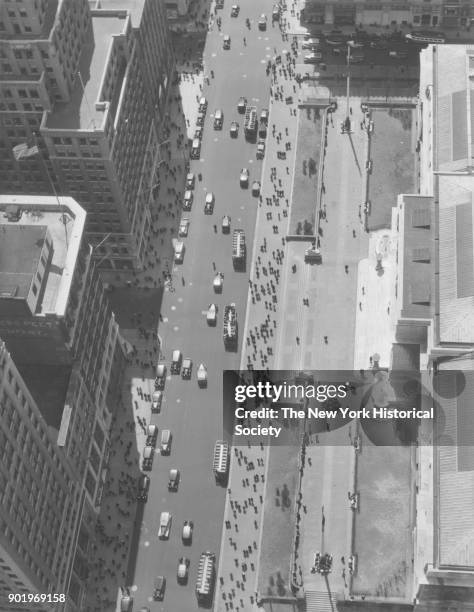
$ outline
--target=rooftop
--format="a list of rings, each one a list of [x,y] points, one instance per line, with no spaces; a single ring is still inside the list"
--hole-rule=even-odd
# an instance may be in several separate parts
[[[64,314],[69,295],[70,286],[82,238],[85,221],[85,212],[72,198],[43,196],[0,196],[0,268],[0,272],[11,270],[10,275],[1,281],[4,286],[9,279],[17,284],[19,275],[24,274],[23,286],[36,268],[35,259],[38,255],[37,241],[43,237],[47,228],[53,244],[52,259],[48,270],[40,314],[53,313]],[[5,211],[13,205],[18,207],[22,213],[20,222],[9,220],[5,215]],[[9,236],[8,247],[3,240],[3,236]],[[13,240],[15,236],[18,243]]]
[[[96,108],[103,79],[107,66],[109,53],[113,43],[112,37],[123,34],[126,22],[118,16],[100,15],[95,14],[92,18],[92,30],[88,35],[88,41],[84,44],[79,64],[79,71],[69,102],[57,104],[52,112],[47,115],[44,127],[50,129],[58,129],[71,130],[78,129],[89,130],[102,129],[107,107]]]
[[[2,224],[0,234],[0,297],[26,298],[29,292],[33,278],[36,272],[39,259],[48,228],[43,224],[34,225],[16,224]]]
[[[146,0],[98,0],[90,4],[92,10],[94,10],[94,5],[103,10],[126,10],[131,14],[133,27],[139,27],[142,17],[144,7]],[[93,15],[97,14],[95,11]]]

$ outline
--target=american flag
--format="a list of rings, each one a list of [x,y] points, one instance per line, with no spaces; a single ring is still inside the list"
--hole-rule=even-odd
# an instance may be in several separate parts
[[[20,161],[21,159],[30,157],[39,153],[39,149],[37,145],[29,147],[27,143],[22,143],[17,145],[12,149],[14,157],[15,157],[16,161]]]

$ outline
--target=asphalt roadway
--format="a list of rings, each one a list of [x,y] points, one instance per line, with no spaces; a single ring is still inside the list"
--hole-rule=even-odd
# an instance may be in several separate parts
[[[170,456],[155,455],[148,501],[144,506],[132,590],[135,610],[146,605],[153,611],[175,610],[184,612],[199,609],[194,591],[200,553],[207,550],[219,552],[226,489],[216,485],[212,469],[212,458],[215,441],[222,437],[222,369],[239,367],[239,353],[225,351],[222,336],[222,318],[224,305],[235,302],[242,335],[247,300],[249,260],[246,273],[233,271],[231,252],[232,229],[244,228],[250,256],[256,215],[257,199],[239,186],[240,168],[247,167],[250,171],[250,180],[260,180],[261,163],[255,160],[256,145],[245,141],[243,133],[243,116],[238,114],[236,104],[242,94],[260,110],[268,107],[269,79],[265,75],[265,65],[279,31],[270,27],[272,1],[264,0],[257,2],[242,1],[239,18],[230,18],[230,3],[218,13],[222,20],[221,32],[215,24],[208,34],[204,55],[204,69],[211,82],[203,91],[208,103],[200,161],[191,161],[191,171],[202,174],[202,182],[196,181],[192,210],[184,215],[190,218],[189,236],[185,239],[184,263],[173,266],[173,288],[164,295],[161,312],[163,319],[158,330],[162,343],[162,351],[169,368],[172,350],[179,349],[194,361],[191,381],[168,375],[161,414],[151,417],[160,429],[170,428],[173,436]],[[159,517],[162,510],[171,512],[173,521],[169,540],[158,540]],[[152,602],[154,577],[163,575],[168,579],[164,602]],[[178,560],[183,555],[191,560],[187,586],[179,585],[176,578]],[[195,522],[192,546],[183,546],[181,532],[184,519]],[[169,468],[179,468],[182,480],[176,493],[167,492]],[[207,365],[209,381],[207,389],[198,389],[195,372],[201,362]],[[218,304],[218,324],[214,327],[207,326],[205,312],[211,302]],[[224,274],[224,288],[221,296],[213,293],[214,264],[216,270]],[[215,193],[214,215],[204,215],[204,201],[207,190]],[[224,110],[224,125],[222,131],[213,130],[213,115],[216,108]],[[221,234],[221,219],[226,213],[232,217],[231,234]],[[267,33],[257,31],[257,19],[263,11],[269,19]],[[237,139],[230,139],[229,130],[231,120],[238,120],[241,129]],[[222,44],[224,34],[231,36],[231,50],[223,51]],[[251,20],[251,31],[244,26],[247,17]],[[244,35],[248,46],[242,45]]]

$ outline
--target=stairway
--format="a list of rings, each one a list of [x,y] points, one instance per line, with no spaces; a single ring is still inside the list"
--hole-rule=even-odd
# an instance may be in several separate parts
[[[337,609],[336,604],[336,599],[334,596],[330,596],[326,591],[311,591],[305,591],[305,612],[336,612]]]

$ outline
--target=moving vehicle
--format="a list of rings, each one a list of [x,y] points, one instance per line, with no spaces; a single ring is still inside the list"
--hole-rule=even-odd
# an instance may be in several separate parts
[[[329,34],[326,38],[326,43],[329,45],[333,46],[337,46],[345,44],[348,38],[347,36],[341,33],[342,34]]]
[[[149,446],[155,447],[158,434],[158,428],[155,424],[150,424],[147,426],[147,430],[146,445]]]
[[[181,376],[182,376],[182,379],[189,379],[191,378],[192,370],[192,360],[189,358],[185,358],[183,361]]]
[[[319,49],[321,44],[309,41],[306,41],[302,43],[302,49],[307,50],[311,50],[315,51]]]
[[[280,17],[280,7],[278,4],[274,4],[272,11],[272,20],[274,21],[278,21]]]
[[[189,218],[185,217],[183,217],[180,222],[179,228],[178,231],[178,235],[181,237],[187,237],[189,228],[190,222]]]
[[[228,443],[224,441],[217,441],[215,444],[213,460],[213,471],[215,476],[215,480],[219,482],[226,479],[228,471],[230,460],[229,447]]]
[[[257,114],[257,110],[255,106],[250,106],[245,109],[244,132],[247,139],[251,139],[255,137],[258,127]]]
[[[216,325],[217,319],[217,305],[213,303],[209,305],[206,315],[207,324],[212,326]]]
[[[159,576],[155,579],[154,583],[154,587],[153,598],[155,600],[161,601],[163,600],[166,587],[166,578],[163,576]]]
[[[155,385],[155,389],[159,390],[163,390],[164,386],[165,386],[166,376],[167,372],[166,365],[162,363],[158,363],[157,365],[156,372]],[[161,407],[161,403],[160,401],[160,405]]]
[[[201,97],[199,101],[199,112],[206,112],[208,104],[208,103],[205,97]]]
[[[214,195],[211,191],[206,194],[204,212],[206,214],[212,214],[213,212],[215,200]]]
[[[189,190],[186,190],[184,194],[183,203],[183,209],[187,211],[191,210],[193,201],[193,191]]]
[[[424,30],[420,30],[418,31],[413,31],[405,35],[406,39],[414,43],[425,44],[443,44],[447,41],[444,33],[440,32]]]
[[[263,140],[259,140],[257,144],[257,146],[256,155],[257,159],[263,159],[263,158],[265,154],[265,141]]]
[[[261,14],[259,19],[258,22],[258,26],[259,30],[264,31],[266,30],[267,26],[267,18],[265,14]]]
[[[189,559],[185,557],[181,557],[178,562],[177,573],[177,577],[178,583],[183,584],[187,582],[188,578],[188,571],[190,563]]]
[[[237,138],[239,129],[239,124],[235,121],[234,120],[231,124],[230,129],[230,136],[234,138]]]
[[[363,63],[365,59],[365,55],[363,53],[359,52],[355,52],[349,56],[350,62],[350,63],[355,64]]]
[[[223,112],[221,109],[217,109],[214,114],[214,130],[218,130],[222,129],[223,123]]]
[[[168,429],[164,429],[163,431],[162,429],[161,440],[160,448],[161,450],[161,454],[166,455],[170,454],[171,449],[172,435],[170,430]]]
[[[390,50],[389,53],[389,57],[400,59],[406,59],[408,56],[409,55],[407,51],[395,50]]]
[[[152,395],[152,413],[156,413],[160,412],[162,403],[162,400],[163,396],[162,391],[158,390],[155,390]]]
[[[205,113],[203,112],[199,112],[196,121],[196,125],[199,127],[203,127],[205,122]]]
[[[268,109],[262,109],[260,113],[260,122],[264,124],[266,126],[268,125],[269,113]]]
[[[194,139],[192,142],[191,153],[190,155],[192,159],[199,159],[200,156],[201,142],[199,139]]]
[[[139,501],[146,502],[148,497],[148,493],[150,485],[150,479],[146,474],[142,474],[138,477],[138,481],[137,500]]]
[[[231,223],[231,217],[227,215],[225,215],[222,219],[222,232],[226,234],[230,233]]]
[[[223,49],[225,50],[229,50],[231,47],[231,40],[230,36],[226,35],[223,39]]]
[[[223,284],[223,277],[222,273],[217,273],[214,278],[213,282],[213,286],[215,293],[220,293],[222,292]]]
[[[259,181],[254,181],[252,185],[252,195],[258,197],[260,194],[261,185]]]
[[[172,354],[171,369],[171,374],[179,374],[181,369],[182,357],[181,351],[177,349],[175,349]]]
[[[243,189],[248,187],[249,179],[249,172],[247,168],[242,168],[240,172],[240,176],[239,179],[240,185]]]
[[[184,259],[185,247],[185,246],[183,241],[175,240],[174,245],[174,262],[177,263],[182,263]]]
[[[223,334],[223,338],[224,344],[226,348],[230,348],[234,347],[237,343],[238,335],[238,331],[236,311],[235,304],[231,303],[230,305],[226,305],[224,309]]]
[[[232,250],[232,256],[234,268],[238,268],[245,267],[246,255],[246,251],[245,234],[243,229],[237,229],[233,231]]]
[[[132,612],[133,608],[133,599],[131,596],[127,595],[123,597],[122,597],[120,601],[120,612]]]
[[[142,470],[145,471],[150,471],[152,468],[154,456],[154,447],[152,446],[145,446],[145,447],[143,451],[142,466]]]
[[[247,100],[244,96],[240,97],[237,105],[237,109],[240,114],[244,114],[246,109],[247,104]]]
[[[169,491],[177,491],[179,485],[180,477],[180,473],[178,469],[172,468],[169,473],[168,488]]]
[[[186,179],[186,189],[194,189],[195,183],[195,177],[194,173],[191,172],[187,174]]]
[[[182,533],[182,537],[183,543],[188,544],[190,544],[192,540],[193,530],[193,523],[194,522],[185,520],[183,526]]]
[[[201,387],[206,387],[207,385],[207,369],[205,365],[201,363],[198,368],[197,371],[197,376],[198,386]]]
[[[322,58],[322,54],[320,53],[316,53],[316,52],[304,56],[303,62],[307,64],[314,64],[319,63],[319,62]]]
[[[240,9],[240,8],[238,5],[234,4],[231,8],[231,17],[238,17]]]
[[[320,250],[316,248],[313,245],[313,247],[306,249],[305,252],[304,258],[305,262],[310,263],[321,263],[322,259]]]
[[[172,521],[172,515],[168,512],[162,512],[160,516],[160,521],[159,526],[158,537],[161,539],[165,539],[169,538]]]
[[[216,566],[216,558],[215,554],[208,551],[201,554],[200,558],[197,578],[195,590],[197,598],[199,603],[207,604],[212,600],[215,580]]]

